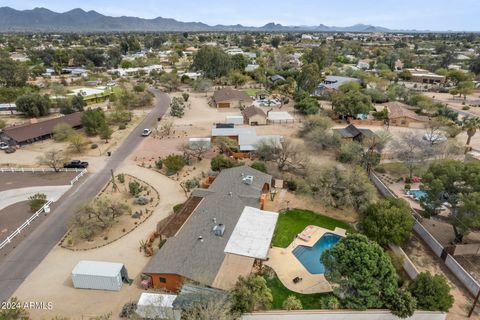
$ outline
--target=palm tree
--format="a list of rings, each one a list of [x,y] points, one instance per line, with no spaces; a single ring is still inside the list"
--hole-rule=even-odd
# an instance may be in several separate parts
[[[463,121],[462,127],[466,132],[468,137],[466,143],[467,147],[471,142],[471,138],[475,135],[476,131],[480,128],[480,119],[479,117],[475,117],[471,118],[470,117],[466,117]]]

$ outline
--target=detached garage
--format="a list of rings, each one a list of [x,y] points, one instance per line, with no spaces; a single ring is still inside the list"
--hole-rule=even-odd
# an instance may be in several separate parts
[[[72,279],[74,288],[119,291],[122,286],[124,281],[128,281],[128,274],[124,265],[120,263],[81,260],[75,267],[72,272]]]

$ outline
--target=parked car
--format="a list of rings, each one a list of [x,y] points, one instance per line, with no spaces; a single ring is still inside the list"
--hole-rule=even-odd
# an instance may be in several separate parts
[[[10,154],[16,152],[16,148],[11,146],[8,146],[5,150],[4,148],[5,153]]]
[[[149,136],[152,132],[152,130],[150,129],[144,129],[142,133],[142,136],[147,137],[145,136]]]
[[[88,162],[77,160],[72,160],[71,162],[65,163],[63,167],[66,168],[76,168],[80,169],[83,168],[87,168],[89,164]]]
[[[9,145],[8,144],[4,142],[0,142],[0,150],[5,150],[9,148]]]

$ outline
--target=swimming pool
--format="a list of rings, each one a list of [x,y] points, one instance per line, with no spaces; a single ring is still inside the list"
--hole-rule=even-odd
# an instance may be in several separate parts
[[[408,191],[408,194],[413,196],[416,200],[421,200],[421,199],[426,197],[426,192],[422,190],[417,189],[413,189]]]
[[[300,245],[296,247],[293,251],[293,253],[295,256],[311,274],[323,274],[325,271],[325,266],[321,263],[320,258],[323,252],[328,249],[332,248],[342,237],[338,235],[330,233],[325,233],[315,244],[313,247],[308,247]]]

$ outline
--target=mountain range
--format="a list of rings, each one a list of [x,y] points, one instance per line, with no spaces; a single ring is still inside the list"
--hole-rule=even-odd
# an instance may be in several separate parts
[[[114,17],[103,15],[95,11],[85,11],[79,8],[61,13],[54,12],[45,8],[35,8],[31,10],[18,10],[8,7],[0,7],[0,32],[105,32],[124,31],[151,32],[174,31],[247,31],[270,32],[364,32],[391,32],[403,30],[393,30],[383,27],[361,24],[345,27],[328,26],[321,24],[314,26],[285,26],[272,22],[260,27],[243,26],[239,24],[235,25],[216,25],[212,26],[201,22],[183,22],[172,19],[160,17],[149,19],[123,16],[119,17]],[[416,30],[408,30],[413,32]]]

